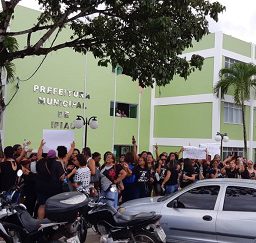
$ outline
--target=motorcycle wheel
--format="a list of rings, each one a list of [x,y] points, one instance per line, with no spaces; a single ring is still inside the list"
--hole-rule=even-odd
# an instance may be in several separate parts
[[[84,217],[81,217],[79,223],[78,232],[77,230],[79,240],[81,241],[79,242],[83,242],[81,243],[85,242],[87,235],[87,225],[85,220]]]
[[[142,232],[135,233],[134,235],[135,243],[161,243],[157,237],[152,233],[146,231],[142,231]]]
[[[10,235],[12,238],[12,242],[15,243],[19,243],[24,242],[23,238],[22,234],[23,235],[22,229],[17,226],[13,224],[7,223],[3,223],[3,225],[5,229],[9,236]]]

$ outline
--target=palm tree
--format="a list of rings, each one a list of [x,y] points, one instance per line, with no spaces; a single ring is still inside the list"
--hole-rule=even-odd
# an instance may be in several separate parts
[[[230,67],[221,69],[219,73],[220,80],[219,81],[214,88],[214,92],[217,96],[221,95],[221,98],[224,98],[224,94],[226,94],[231,87],[233,91],[234,102],[241,107],[242,111],[243,137],[244,141],[244,146],[245,158],[247,158],[247,138],[245,118],[245,101],[250,99],[250,90],[252,87],[256,88],[256,80],[254,76],[256,73],[256,65],[249,63],[236,62]]]

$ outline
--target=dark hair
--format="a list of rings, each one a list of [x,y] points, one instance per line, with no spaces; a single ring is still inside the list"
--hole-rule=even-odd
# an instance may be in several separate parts
[[[178,156],[177,153],[173,152],[170,152],[168,158],[169,162],[170,160],[171,155],[174,155],[175,156],[175,160],[178,160]]]
[[[104,158],[103,156],[104,160],[105,162],[106,160],[106,158],[108,154],[112,154],[112,152],[110,151],[106,151],[104,154]]]
[[[147,152],[147,155],[151,155],[153,158],[153,154],[151,152]]]
[[[80,166],[85,166],[87,164],[87,160],[86,162],[85,158],[83,154],[78,154],[77,157],[78,163],[79,161]]]
[[[100,156],[102,155],[98,152],[94,152],[92,155],[92,157],[93,159],[99,156]]]
[[[14,152],[16,152],[17,151],[20,146],[21,148],[21,145],[19,144],[15,144],[13,147]],[[8,145],[8,147],[9,147],[9,146]]]
[[[192,161],[191,159],[187,158],[185,159],[184,160],[184,171],[191,170],[193,170]]]
[[[132,163],[130,164],[134,163],[134,157],[132,152],[127,152],[125,155],[125,159],[124,159],[126,163]]]
[[[14,148],[11,146],[7,146],[6,148],[5,146],[4,153],[5,157],[8,158],[13,158],[14,152]]]
[[[79,154],[80,154],[80,150],[76,148],[75,147],[73,151],[77,151],[78,153]]]
[[[67,152],[67,148],[64,146],[58,146],[57,149],[58,153],[58,157],[60,158],[64,158],[66,156]]]
[[[145,165],[144,165],[147,170],[148,168],[148,164],[146,160],[143,156],[140,156],[138,160],[138,163],[140,158],[141,160],[142,158],[145,163]],[[139,163],[137,164],[139,165]]]
[[[170,171],[172,171],[177,169],[177,164],[178,166],[177,160],[171,160],[170,162],[169,160],[168,167]]]
[[[86,157],[87,156],[91,157],[92,156],[91,151],[92,150],[88,147],[84,147],[86,148],[83,148],[83,153]]]

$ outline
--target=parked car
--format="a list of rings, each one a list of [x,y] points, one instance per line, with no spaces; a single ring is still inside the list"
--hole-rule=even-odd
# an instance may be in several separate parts
[[[167,196],[159,197],[138,199],[126,202],[122,205],[123,209],[126,213],[133,213],[154,211],[162,216],[160,223],[167,236],[167,242],[210,242],[233,243],[238,242],[249,243],[256,242],[256,181],[252,180],[238,179],[232,179],[227,178],[223,179],[211,179],[198,181],[178,192]]]

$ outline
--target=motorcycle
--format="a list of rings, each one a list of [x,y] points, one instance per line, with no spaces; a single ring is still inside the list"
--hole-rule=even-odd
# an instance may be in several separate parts
[[[98,199],[90,201],[87,208],[83,211],[83,216],[88,225],[91,225],[101,236],[100,243],[155,243],[166,242],[166,235],[159,223],[161,216],[156,214],[155,212],[147,213],[141,213],[134,215],[127,215],[118,211],[120,211],[102,202],[102,200],[112,200],[105,197],[99,197]]]
[[[72,192],[62,193],[49,198],[46,202],[45,208],[46,218],[42,220],[35,219],[27,212],[26,207],[22,204],[17,204],[12,202],[13,195],[19,190],[18,185],[12,193],[4,193],[0,194],[0,236],[7,242],[13,243],[14,242],[51,242],[55,241],[73,243],[85,242],[87,234],[87,227],[83,217],[80,217],[82,208],[88,207],[89,200],[87,196],[78,192]],[[20,176],[20,172],[18,172],[18,176]]]

